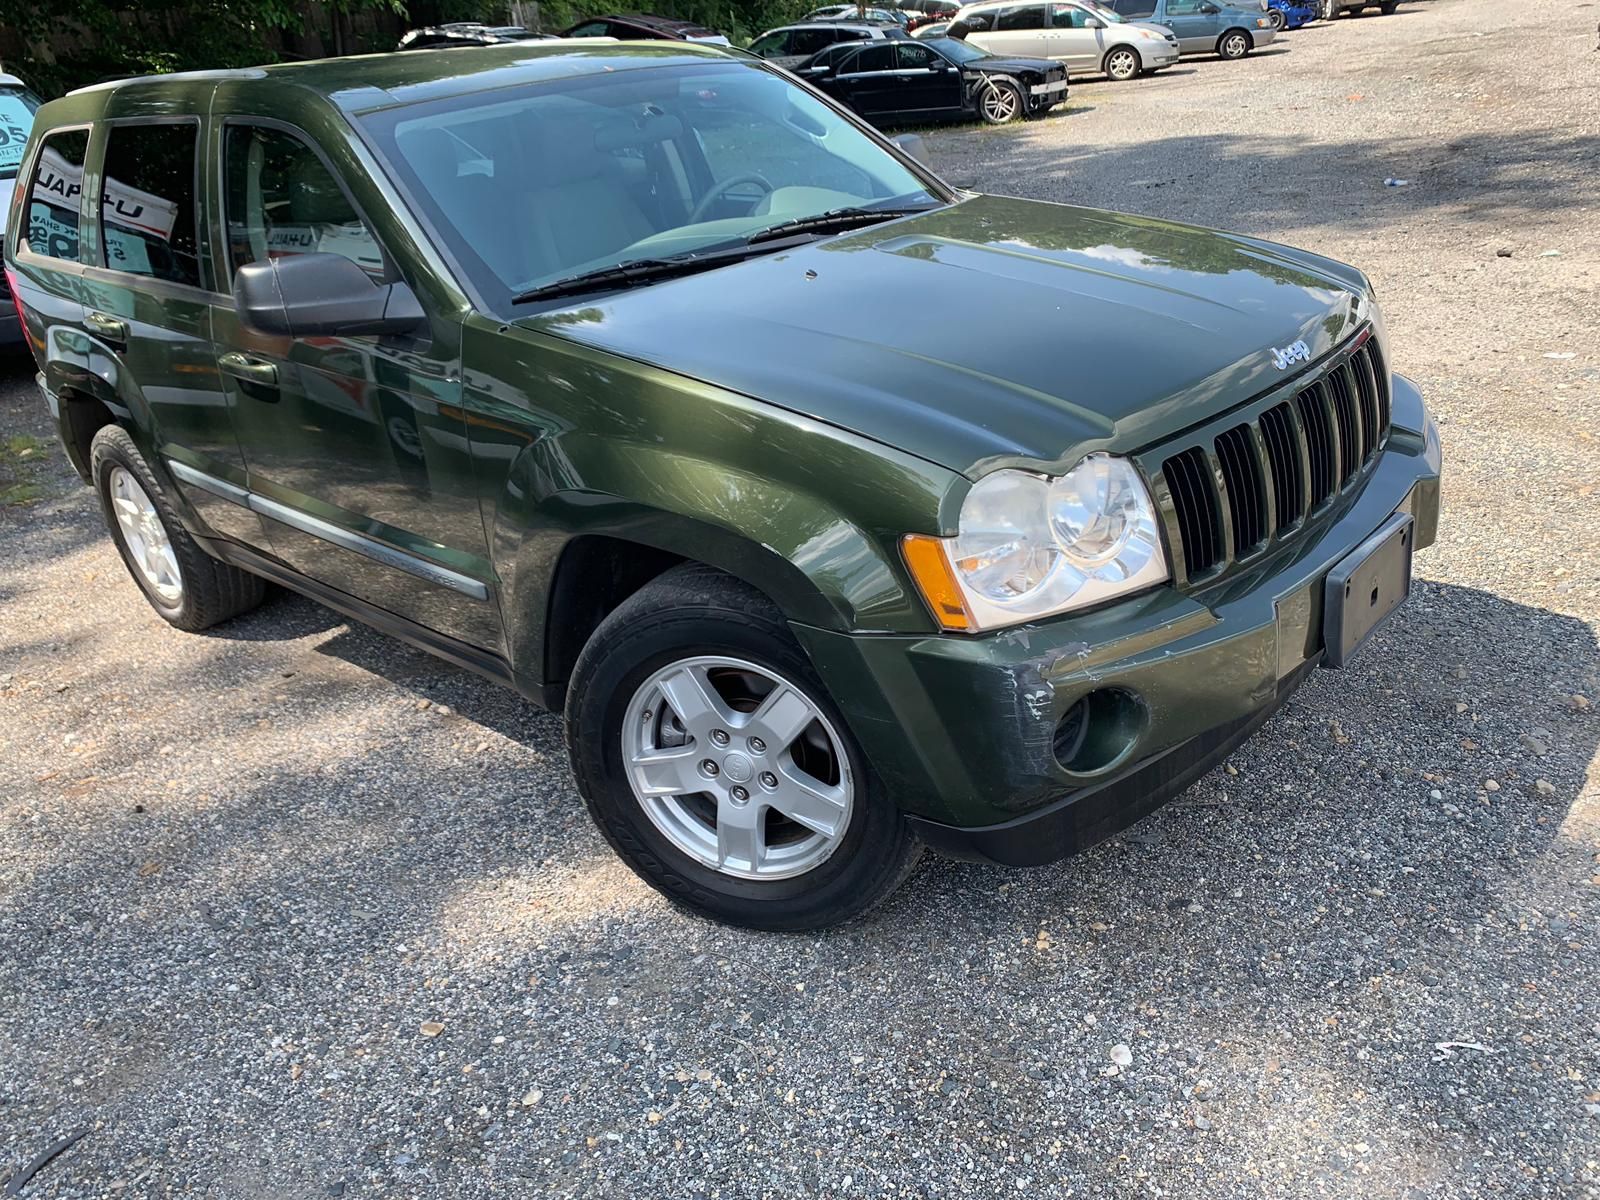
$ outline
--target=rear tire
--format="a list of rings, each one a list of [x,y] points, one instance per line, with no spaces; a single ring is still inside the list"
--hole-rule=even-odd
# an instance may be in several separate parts
[[[1137,51],[1127,46],[1115,46],[1107,53],[1103,61],[1103,71],[1112,81],[1121,82],[1137,78],[1143,71],[1142,59]]]
[[[1329,21],[1336,19],[1339,14],[1339,10],[1337,4],[1337,0],[1322,0],[1320,8],[1320,16],[1322,20]]]
[[[1219,37],[1216,48],[1217,53],[1225,60],[1234,61],[1242,59],[1248,55],[1253,47],[1253,42],[1247,31],[1240,29],[1231,29],[1226,31]]]
[[[1392,0],[1389,2],[1380,4],[1379,8],[1382,15],[1392,15],[1398,10],[1398,0]]]
[[[184,528],[174,506],[125,429],[109,424],[94,434],[90,452],[92,476],[110,534],[129,573],[160,616],[177,629],[195,633],[259,606],[266,593],[264,580],[221,562],[205,552]]]
[[[796,931],[827,927],[861,916],[891,894],[916,864],[922,847],[881,786],[782,615],[764,595],[719,571],[693,564],[668,571],[608,615],[585,647],[573,671],[565,712],[567,742],[578,789],[596,825],[620,857],[650,885],[688,909],[720,921],[757,929]],[[795,780],[831,796],[835,807],[808,816],[792,805]],[[765,703],[783,697],[789,716],[766,719]]]

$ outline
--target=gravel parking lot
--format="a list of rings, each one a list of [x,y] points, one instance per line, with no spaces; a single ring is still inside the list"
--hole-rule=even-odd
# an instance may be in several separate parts
[[[1238,65],[1203,59],[1136,83],[1075,82],[1069,108],[1025,126],[931,134],[934,161],[954,183],[1242,229],[1356,262],[1369,272],[1386,309],[1398,369],[1417,379],[1442,420],[1448,473],[1442,542],[1419,558],[1418,591],[1350,671],[1320,673],[1231,763],[1126,835],[1071,863],[1008,872],[932,860],[871,920],[822,936],[755,936],[680,915],[613,859],[575,797],[557,722],[467,675],[291,596],[202,637],[172,632],[145,606],[54,446],[23,360],[0,361],[0,531],[0,1182],[70,1137],[20,1195],[771,1197],[813,1196],[1600,1197],[1600,426],[1600,72],[1594,3],[1432,1],[1298,31]]]

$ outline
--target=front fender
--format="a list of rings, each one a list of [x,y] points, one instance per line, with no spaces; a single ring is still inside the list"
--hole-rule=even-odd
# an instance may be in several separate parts
[[[577,536],[602,535],[716,566],[762,590],[794,621],[821,628],[859,632],[927,632],[933,625],[899,558],[899,538],[909,532],[941,533],[952,497],[965,489],[959,477],[942,467],[801,415],[707,384],[530,331],[511,329],[474,349],[475,334],[469,329],[466,419],[507,626],[519,672],[541,666],[549,590],[564,547]]]

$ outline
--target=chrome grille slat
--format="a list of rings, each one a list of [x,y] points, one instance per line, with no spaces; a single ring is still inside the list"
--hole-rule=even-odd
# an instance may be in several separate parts
[[[1388,439],[1391,405],[1389,378],[1374,338],[1363,334],[1352,351],[1345,352],[1292,396],[1247,419],[1211,433],[1202,441],[1166,455],[1159,468],[1171,505],[1165,514],[1169,539],[1176,543],[1179,584],[1219,577],[1236,563],[1298,535],[1312,517],[1356,484]]]

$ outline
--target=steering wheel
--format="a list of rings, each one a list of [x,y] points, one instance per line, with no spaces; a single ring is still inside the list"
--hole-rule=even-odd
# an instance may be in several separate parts
[[[770,194],[775,190],[772,184],[759,174],[753,173],[745,173],[727,178],[714,184],[695,206],[690,216],[689,223],[694,224],[702,221],[714,203],[735,187],[742,184],[753,184],[761,188],[764,193]]]

